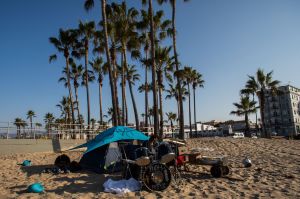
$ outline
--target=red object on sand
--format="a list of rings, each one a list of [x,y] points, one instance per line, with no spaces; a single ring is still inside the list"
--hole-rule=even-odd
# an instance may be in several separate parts
[[[183,155],[179,155],[178,157],[177,155],[176,164],[179,166],[183,166],[185,162],[185,156]]]

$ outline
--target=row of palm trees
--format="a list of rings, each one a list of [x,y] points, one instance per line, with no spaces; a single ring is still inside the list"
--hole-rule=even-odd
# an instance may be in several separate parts
[[[23,132],[25,132],[25,129],[28,125],[28,123],[24,120],[21,118],[17,117],[16,119],[15,117],[14,124],[17,128],[17,138],[20,138],[21,136],[21,131],[23,128]],[[33,123],[33,118],[37,116],[36,115],[34,111],[32,110],[30,110],[26,113],[27,119],[29,119],[30,128],[31,130],[31,134],[33,131],[33,124],[35,124],[35,127],[40,127],[43,125],[40,123]]]
[[[158,134],[162,135],[164,121],[163,96],[167,92],[167,99],[174,97],[177,103],[177,112],[181,135],[183,138],[184,126],[183,101],[188,95],[189,103],[189,122],[191,127],[191,90],[193,90],[194,102],[194,122],[196,122],[196,110],[195,91],[197,87],[203,87],[204,82],[201,74],[191,67],[187,66],[180,68],[176,46],[176,28],[175,24],[176,8],[176,0],[158,0],[158,4],[169,2],[172,9],[172,20],[165,20],[163,10],[153,12],[152,0],[142,0],[142,5],[148,5],[147,10],[141,9],[140,11],[133,7],[128,8],[126,2],[107,4],[105,0],[100,0],[101,6],[102,18],[99,23],[99,28],[94,21],[84,23],[80,21],[77,28],[65,30],[60,28],[58,37],[50,37],[49,39],[56,49],[57,53],[50,56],[50,62],[56,59],[60,53],[65,60],[65,66],[63,70],[63,76],[59,80],[64,83],[68,90],[68,96],[63,98],[59,106],[62,116],[67,123],[74,124],[76,123],[83,124],[83,118],[80,113],[80,109],[78,97],[78,89],[80,85],[84,86],[86,91],[87,105],[87,123],[90,127],[90,95],[89,84],[96,79],[99,85],[99,114],[100,124],[104,123],[103,119],[102,100],[102,89],[104,82],[104,76],[108,73],[109,84],[111,91],[112,106],[110,110],[112,123],[114,125],[128,125],[128,115],[126,91],[126,87],[128,84],[134,115],[136,128],[140,129],[139,115],[134,94],[134,86],[140,79],[140,75],[136,66],[130,63],[136,62],[143,66],[145,70],[145,83],[139,87],[139,91],[145,93],[145,129],[149,124],[149,92],[153,93],[152,108],[154,134]],[[95,4],[94,0],[85,0],[84,7],[88,12]],[[172,37],[172,46],[163,46],[162,42],[169,37],[168,36]],[[121,96],[118,96],[119,82],[121,90]],[[150,69],[152,77],[150,82],[148,75]],[[90,53],[94,53],[92,60]],[[105,54],[106,60],[102,59]],[[83,61],[83,66],[79,63]],[[169,89],[165,86],[169,84]],[[127,59],[130,55],[131,59]]]
[[[254,76],[249,76],[244,88],[240,92],[240,102],[232,104],[236,107],[236,110],[230,113],[236,115],[245,117],[246,127],[246,133],[249,133],[249,114],[256,114],[256,130],[258,130],[258,124],[257,109],[259,108],[260,112],[262,128],[262,136],[267,138],[271,138],[271,133],[266,131],[266,126],[264,114],[265,114],[265,108],[266,100],[265,102],[267,92],[270,91],[272,95],[279,95],[278,88],[280,81],[276,80],[273,80],[273,71],[269,72],[270,73],[265,73],[263,69],[259,68]],[[258,107],[257,104],[256,97],[259,103]]]

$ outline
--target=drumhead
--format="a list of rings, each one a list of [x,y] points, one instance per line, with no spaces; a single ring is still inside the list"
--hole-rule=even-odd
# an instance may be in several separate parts
[[[145,186],[150,190],[153,191],[162,191],[166,189],[167,189],[171,182],[171,173],[169,169],[163,164],[157,163],[153,163],[146,167],[145,172],[143,177]]]

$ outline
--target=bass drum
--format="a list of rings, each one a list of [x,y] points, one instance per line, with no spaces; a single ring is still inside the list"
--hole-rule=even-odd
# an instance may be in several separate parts
[[[166,189],[167,189],[171,182],[171,173],[169,169],[163,164],[157,163],[153,163],[151,164],[145,168],[143,179],[145,186],[151,191],[162,191]]]

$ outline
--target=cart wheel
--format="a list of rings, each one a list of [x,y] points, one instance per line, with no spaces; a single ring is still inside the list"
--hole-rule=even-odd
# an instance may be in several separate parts
[[[223,175],[225,176],[229,174],[230,170],[231,169],[227,166],[222,166]]]
[[[215,165],[211,167],[210,171],[212,176],[216,178],[219,178],[223,176],[223,171],[222,167],[218,166],[219,165]]]

